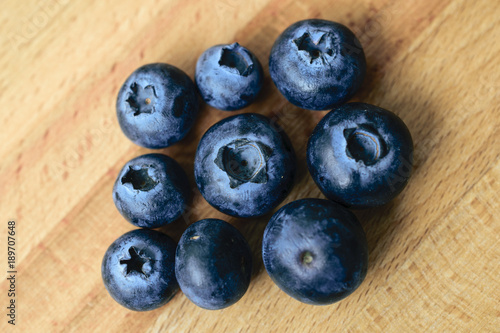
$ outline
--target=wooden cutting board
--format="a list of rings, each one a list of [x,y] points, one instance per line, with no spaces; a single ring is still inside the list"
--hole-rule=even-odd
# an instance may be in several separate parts
[[[497,1],[433,0],[324,0],[305,2],[291,0],[133,1],[4,0],[1,13],[0,98],[0,133],[0,270],[7,275],[7,221],[16,220],[16,327],[6,323],[10,284],[5,278],[0,284],[0,332],[282,332],[500,332],[500,162],[500,6]],[[195,188],[192,174],[195,149],[203,132],[217,121],[233,114],[204,106],[193,130],[182,142],[161,151],[175,158],[188,171],[195,196],[186,217],[161,230],[177,239],[187,225],[205,217],[222,218],[235,225],[250,242],[255,262],[253,280],[247,293],[236,305],[220,311],[198,309],[179,292],[167,306],[143,314],[126,310],[114,302],[104,288],[100,273],[101,258],[112,241],[133,227],[120,216],[112,202],[111,189],[118,172],[127,160],[149,151],[132,144],[121,132],[115,116],[115,96],[124,79],[136,68],[149,62],[166,62],[179,67],[193,77],[197,57],[211,45],[237,41],[252,50],[266,67],[273,40],[290,24],[304,18],[324,18],[340,22],[351,28],[361,41],[367,55],[368,73],[365,83],[354,99],[382,106],[397,113],[409,126],[415,142],[415,169],[409,185],[398,198],[383,208],[356,212],[367,233],[370,252],[369,272],[363,285],[348,298],[331,306],[315,307],[299,303],[282,292],[271,281],[262,265],[260,243],[268,217],[246,220],[229,217],[211,208]],[[267,74],[263,92],[257,102],[241,112],[257,112],[277,119],[291,138],[298,157],[298,182],[286,202],[306,197],[323,197],[308,175],[305,160],[305,142],[317,122],[327,113],[295,108],[280,95]]]

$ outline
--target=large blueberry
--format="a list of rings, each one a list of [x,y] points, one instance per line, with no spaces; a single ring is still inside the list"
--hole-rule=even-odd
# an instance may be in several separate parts
[[[197,62],[196,69],[195,80],[201,95],[205,102],[215,108],[228,111],[241,109],[247,106],[254,101],[262,87],[263,77],[263,72],[262,67],[256,56],[247,49],[241,46],[237,42],[229,45],[225,44],[213,46],[204,52],[199,58]]]
[[[147,154],[135,158],[126,163],[120,172],[115,182],[113,190],[113,200],[120,213],[133,225],[146,228],[156,228],[172,222],[181,216],[187,204],[190,192],[187,176],[181,167],[174,159],[162,154]]]
[[[275,42],[272,48],[269,61],[270,76],[279,90],[290,102],[302,108],[314,110],[326,110],[344,103],[353,96],[363,82],[366,70],[366,62],[364,52],[359,41],[349,29],[341,24],[325,20],[315,19],[309,19],[294,23],[281,34]]]
[[[272,280],[287,294],[302,302],[315,305],[325,305],[341,300],[353,292],[363,281],[367,273],[368,259],[367,241],[363,229],[354,215],[347,209],[331,201],[320,199],[302,199],[290,203],[284,206],[273,215],[264,232],[262,247],[262,254],[265,267]]]
[[[129,309],[137,311],[146,311],[155,309],[167,303],[175,294],[179,288],[175,275],[175,255],[176,245],[174,241],[166,235],[154,230],[137,229],[123,235],[113,242],[107,250],[102,261],[101,271],[104,284],[110,295],[120,304]]]
[[[250,283],[252,263],[252,256],[247,242],[238,230],[226,222],[216,219],[205,219],[190,225],[183,234],[177,246],[175,264],[175,273],[181,289],[188,299],[202,308],[213,310],[225,308],[237,302],[246,292]]]
[[[401,119],[392,112],[373,105],[362,103],[350,103],[333,110],[329,113],[319,122],[309,140],[307,150],[307,159],[309,170],[313,179],[326,197],[349,207],[356,208],[365,208],[379,206],[388,202],[398,195],[406,185],[410,177],[412,167],[413,143],[409,130]]]
[[[272,210],[288,195],[292,188],[295,171],[295,154],[288,138],[284,131],[266,117],[258,114],[247,113],[226,118],[212,126],[203,136],[198,146],[195,159],[195,180],[202,195],[212,206],[229,215],[240,217],[250,217],[262,215]]]
[[[183,71],[169,64],[155,63],[141,66],[129,76],[118,93],[116,105],[118,120],[122,130],[127,137],[136,144],[148,148],[154,149],[167,147],[183,139],[193,125],[199,109],[198,97],[194,83]]]

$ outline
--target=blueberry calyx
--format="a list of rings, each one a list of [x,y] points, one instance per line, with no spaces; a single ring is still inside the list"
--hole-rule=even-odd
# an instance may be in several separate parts
[[[227,174],[230,182],[230,188],[235,188],[247,182],[262,184],[268,182],[267,169],[266,171],[267,162],[273,152],[271,148],[260,142],[252,141],[245,139],[238,139],[225,146],[221,147],[214,162],[219,168]]]
[[[250,54],[236,42],[226,47],[222,48],[221,52],[221,56],[218,64],[223,68],[230,72],[246,77],[252,73],[254,66],[254,64]]]
[[[147,270],[145,266],[151,259],[140,254],[140,251],[138,252],[135,247],[130,247],[128,253],[129,251],[130,258],[126,260],[122,258],[119,263],[126,266],[126,275],[137,273],[147,276]]]
[[[144,191],[148,191],[154,188],[159,182],[155,178],[150,172],[152,166],[144,166],[137,169],[132,166],[129,166],[129,169],[125,175],[121,178],[122,185],[131,184],[134,190]]]
[[[305,32],[302,36],[292,41],[297,45],[299,51],[307,52],[310,59],[310,64],[312,64],[315,59],[320,59],[324,62],[324,54],[332,57],[334,53],[332,46],[332,38],[329,34],[322,32]]]
[[[130,85],[131,92],[129,92],[128,97],[126,101],[134,112],[133,116],[137,116],[142,113],[146,113],[150,114],[155,111],[155,104],[157,97],[155,89],[153,85],[148,85],[144,88],[135,82]]]
[[[346,140],[346,154],[349,158],[357,160],[355,162],[361,161],[365,166],[373,165],[387,154],[387,145],[378,132],[373,128],[367,125],[361,125],[355,128],[344,129],[344,136]]]

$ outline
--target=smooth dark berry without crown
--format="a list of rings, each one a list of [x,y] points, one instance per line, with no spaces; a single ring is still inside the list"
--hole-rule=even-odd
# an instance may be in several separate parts
[[[246,292],[250,282],[252,266],[252,256],[247,242],[238,230],[226,222],[216,219],[204,219],[189,226],[182,236],[177,247],[175,268],[176,276],[182,291],[194,304],[203,308],[214,310],[225,308],[237,302]]]
[[[330,201],[321,199],[302,199],[290,203],[284,206],[273,215],[265,230],[262,245],[262,256],[265,267],[272,280],[286,293],[301,302],[316,305],[327,305],[338,301],[346,297],[359,287],[366,275],[368,264],[368,251],[366,238],[363,229],[354,215],[347,209],[340,205]]]

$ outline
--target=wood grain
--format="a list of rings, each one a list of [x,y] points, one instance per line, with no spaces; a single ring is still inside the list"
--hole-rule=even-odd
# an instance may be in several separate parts
[[[442,1],[346,0],[301,2],[292,0],[132,1],[4,0],[1,13],[0,98],[1,105],[0,158],[0,244],[5,244],[8,219],[18,221],[18,315],[16,328],[8,325],[5,314],[0,317],[0,331],[45,332],[268,332],[272,331],[317,332],[500,332],[500,159],[500,7],[495,1],[446,0]],[[117,305],[105,291],[100,275],[100,264],[105,250],[114,239],[132,228],[117,212],[111,198],[111,187],[119,170],[127,160],[149,151],[133,145],[121,132],[115,117],[114,103],[118,89],[128,75],[142,64],[159,61],[174,64],[193,77],[197,57],[211,45],[236,41],[252,50],[266,66],[271,45],[282,30],[297,20],[313,17],[329,19],[348,25],[362,41],[368,60],[368,77],[355,99],[393,110],[408,124],[415,143],[415,167],[412,179],[401,195],[385,207],[356,213],[366,230],[370,251],[369,273],[363,285],[351,296],[331,306],[315,307],[302,304],[287,296],[274,285],[263,268],[260,249],[262,233],[270,216],[248,221],[229,217],[211,208],[195,188],[192,174],[195,146],[206,129],[229,114],[203,105],[200,118],[186,140],[161,151],[177,159],[189,174],[194,196],[185,217],[161,230],[177,239],[186,226],[204,217],[223,218],[239,228],[252,245],[255,267],[250,289],[238,304],[217,312],[198,309],[179,292],[167,306],[147,313],[131,312]],[[256,103],[241,112],[258,112],[276,119],[289,135],[299,158],[297,186],[284,203],[304,197],[323,197],[308,175],[305,160],[305,142],[324,112],[304,111],[289,104],[275,89],[267,72],[264,91]],[[0,306],[7,306],[7,281],[0,282]],[[0,255],[0,269],[7,267],[6,253]]]

